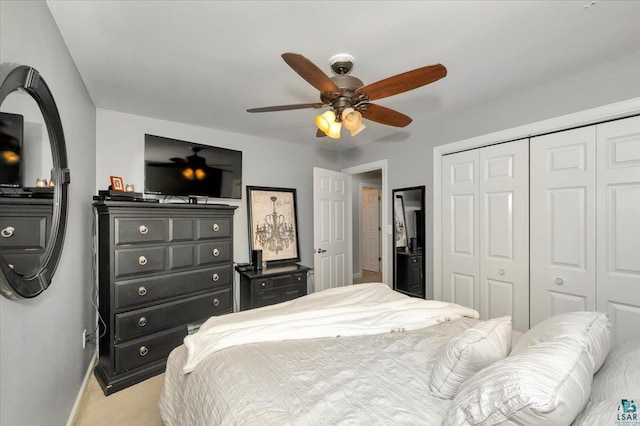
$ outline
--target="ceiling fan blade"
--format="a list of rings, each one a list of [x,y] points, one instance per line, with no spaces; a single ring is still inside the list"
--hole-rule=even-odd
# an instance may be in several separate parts
[[[340,92],[340,90],[336,84],[319,68],[309,60],[303,56],[295,53],[284,53],[281,56],[288,65],[309,83],[321,92]]]
[[[396,111],[379,105],[369,103],[362,106],[361,113],[363,118],[383,124],[398,127],[404,127],[413,122],[411,118],[403,114]]]
[[[316,109],[325,106],[323,103],[307,103],[305,104],[298,104],[284,105],[264,107],[254,108],[247,109],[247,112],[253,113],[262,112],[269,112],[290,110],[312,108]]]
[[[356,90],[356,94],[364,93],[368,96],[369,100],[375,100],[412,90],[440,79],[447,75],[447,68],[440,64],[420,68],[393,76],[368,85],[363,86]]]

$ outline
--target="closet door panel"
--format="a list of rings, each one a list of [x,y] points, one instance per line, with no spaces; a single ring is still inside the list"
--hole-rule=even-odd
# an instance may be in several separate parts
[[[480,310],[481,318],[486,319],[506,315],[512,315],[515,329],[525,332],[529,327],[529,204],[528,139],[487,147],[480,149],[480,281]]]
[[[478,214],[478,149],[444,156],[442,162],[442,189],[443,295],[444,300],[479,310],[479,291]]]
[[[530,144],[530,200],[531,206],[530,229],[530,271],[531,327],[548,317],[565,312],[596,309],[596,126],[591,126],[532,138]]]
[[[598,250],[597,260],[598,268],[598,286],[597,309],[609,314],[614,327],[613,332],[615,343],[622,343],[630,339],[640,339],[640,331],[637,326],[640,322],[640,116],[603,124],[597,126],[598,151],[598,232],[597,236]]]

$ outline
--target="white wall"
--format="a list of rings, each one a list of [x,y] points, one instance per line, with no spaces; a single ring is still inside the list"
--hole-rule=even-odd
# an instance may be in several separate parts
[[[121,176],[125,183],[133,183],[139,192],[144,189],[144,133],[243,151],[243,185],[242,200],[221,199],[209,201],[240,206],[234,216],[234,262],[249,262],[248,227],[245,186],[263,186],[293,188],[297,189],[298,227],[300,241],[301,263],[313,268],[313,218],[312,167],[319,167],[336,170],[339,164],[338,153],[318,150],[313,146],[306,146],[266,139],[184,124],[106,110],[97,109],[97,144],[96,191],[108,188],[110,175]]]
[[[432,194],[432,147],[518,126],[633,98],[640,96],[640,52],[583,71],[577,74],[518,92],[495,101],[457,114],[435,117],[427,122],[414,121],[410,126],[384,139],[342,153],[342,168],[388,158],[389,168],[388,172],[390,189],[413,186],[426,185],[426,227],[425,232],[426,244],[425,253],[426,267],[425,276],[430,279],[433,269],[432,239],[433,219],[431,206]],[[412,111],[401,111],[410,116]],[[388,218],[392,217],[389,206]],[[388,268],[392,267],[389,259]]]
[[[4,426],[23,425],[60,425],[66,423],[92,357],[95,345],[82,349],[82,330],[92,326],[94,315],[89,302],[91,279],[91,200],[95,187],[95,108],[77,71],[64,42],[46,4],[41,1],[15,1],[1,0],[0,5],[0,62],[13,62],[31,66],[38,70],[52,91],[60,113],[66,141],[71,180],[69,188],[70,206],[66,236],[61,260],[50,287],[37,298],[14,301],[0,296],[0,424]]]

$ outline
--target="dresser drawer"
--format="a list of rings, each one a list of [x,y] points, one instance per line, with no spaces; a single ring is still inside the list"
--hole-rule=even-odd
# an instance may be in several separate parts
[[[115,283],[115,311],[121,311],[122,309],[156,302],[187,294],[209,290],[232,285],[232,265],[225,265],[217,267],[185,272],[118,282]]]
[[[173,241],[177,242],[182,241],[193,241],[195,236],[194,227],[194,220],[189,218],[170,218],[169,221],[170,228],[169,237],[169,241]]]
[[[43,216],[25,217],[6,217],[0,217],[0,249],[26,249],[31,248],[44,250],[46,242],[46,230],[47,218]]]
[[[163,242],[167,240],[169,223],[168,219],[162,218],[120,218],[116,217],[114,220],[114,239],[115,245]]]
[[[251,280],[251,285],[254,291],[262,291],[270,289],[275,289],[285,287],[291,285],[299,285],[306,284],[306,272],[304,273],[297,273],[278,276],[264,277]]]
[[[230,262],[232,257],[231,248],[231,241],[227,240],[225,241],[214,241],[216,242],[198,244],[197,248],[199,256],[199,265],[206,265],[226,262]]]
[[[187,325],[176,328],[125,344],[115,346],[115,356],[114,365],[116,373],[121,373],[166,358],[172,350],[183,343],[184,337],[188,335]]]
[[[232,222],[230,218],[203,218],[197,220],[198,238],[199,240],[203,239],[222,238],[230,237],[232,232],[231,225]]]
[[[170,327],[177,323],[185,324],[202,320],[214,315],[230,312],[232,308],[231,287],[218,291],[177,301],[115,315],[115,341],[120,342],[147,335]]]
[[[119,250],[115,250],[115,260],[114,277],[119,278],[129,275],[146,274],[165,270],[166,259],[166,249],[163,247],[150,247],[148,248],[131,249]]]

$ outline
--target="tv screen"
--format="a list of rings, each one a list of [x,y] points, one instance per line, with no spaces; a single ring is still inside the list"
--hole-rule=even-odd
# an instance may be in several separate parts
[[[180,140],[145,134],[144,160],[145,164],[145,193],[152,194],[178,196],[205,196],[215,198],[225,198],[240,199],[242,195],[242,151],[233,150],[189,142]]]
[[[0,115],[0,186],[5,187],[16,187],[18,188],[23,186],[23,166],[22,151],[24,119],[22,115],[1,112]]]

